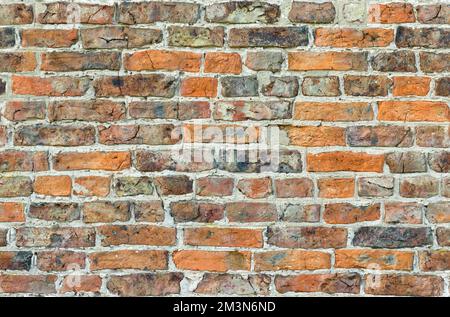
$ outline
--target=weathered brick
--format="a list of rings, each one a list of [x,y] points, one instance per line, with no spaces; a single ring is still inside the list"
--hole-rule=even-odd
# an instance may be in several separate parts
[[[58,250],[54,251],[41,251],[37,253],[37,258],[36,265],[40,271],[67,271],[81,269],[85,269],[85,261],[86,257],[85,253],[66,250]]]
[[[448,4],[443,3],[439,4],[419,5],[416,7],[417,13],[417,18],[420,23],[429,24],[450,24],[450,5]]]
[[[426,175],[424,176],[417,176],[413,177],[403,178],[400,183],[400,196],[410,198],[427,198],[432,197],[438,195],[439,189],[439,184],[438,179],[431,176]]]
[[[18,252],[10,251],[0,251],[0,269],[3,270],[26,270],[26,271],[30,270],[31,265],[31,261],[33,254],[32,252],[24,251],[16,251]]]
[[[343,71],[350,70],[358,70],[362,71],[367,70],[368,66],[367,57],[367,53],[363,53],[359,52],[355,53],[351,52],[320,52],[301,51],[297,52],[288,52],[288,66],[289,70],[298,71],[327,70]]]
[[[215,295],[219,294],[228,295],[254,296],[255,295],[268,295],[271,278],[267,275],[250,275],[246,277],[236,274],[205,273],[202,279],[194,291],[194,293]]]
[[[113,294],[117,294],[121,296],[163,296],[171,294],[180,294],[180,284],[183,278],[183,274],[178,272],[172,272],[170,273],[145,273],[111,276],[107,283],[108,290]]]
[[[392,126],[355,126],[353,127],[348,127],[346,130],[347,143],[351,146],[376,147],[411,147],[413,144],[413,131],[410,127]]]
[[[194,192],[193,191],[193,182],[188,176],[184,175],[179,175],[175,176],[159,176],[154,179],[154,184],[158,193],[161,195],[182,195]]]
[[[10,25],[31,24],[33,21],[34,16],[33,11],[33,6],[22,3],[17,3],[15,4],[4,4],[0,5],[0,25]]]
[[[299,86],[297,78],[293,76],[289,76],[279,77],[270,76],[268,82],[263,84],[262,91],[263,95],[268,96],[272,96],[288,98],[294,97],[298,94],[298,90]]]
[[[0,246],[6,246],[7,244],[7,236],[8,230],[6,229],[0,229]]]
[[[149,50],[148,50],[131,53],[124,56],[124,65],[125,69],[134,71],[149,70],[176,70],[192,72],[200,72],[200,67],[202,55],[198,53],[195,53],[184,51]]]
[[[282,216],[282,221],[295,222],[318,222],[320,219],[320,205],[318,204],[308,205],[288,204],[284,210]]]
[[[428,161],[431,169],[436,172],[441,173],[448,173],[450,170],[450,151],[439,151],[441,152],[429,153],[428,156]]]
[[[0,176],[0,197],[23,197],[30,196],[32,192],[32,182],[30,178],[25,176]]]
[[[361,197],[383,197],[392,196],[394,192],[394,178],[386,176],[384,177],[363,177],[358,179],[358,195]]]
[[[163,222],[165,217],[164,213],[164,209],[161,201],[156,200],[154,201],[150,201],[138,202],[134,203],[134,212],[135,220],[139,222]]]
[[[210,227],[206,228],[184,228],[184,242],[186,245],[203,246],[230,247],[250,247],[259,248],[263,246],[263,241],[262,230],[258,229],[235,228],[227,227]]]
[[[434,223],[446,223],[450,222],[450,203],[444,202],[439,202],[435,203],[430,203],[426,208],[426,216],[429,222]]]
[[[46,227],[21,227],[16,230],[16,244],[20,247],[37,247],[60,248],[83,248],[95,246],[95,237],[96,239],[95,229],[84,227],[54,227],[50,228]]]
[[[17,129],[14,136],[14,144],[22,146],[49,145],[47,146],[69,146],[92,145],[95,141],[95,129],[91,126],[85,126],[81,127],[75,126],[40,125],[28,125]]]
[[[212,28],[185,26],[181,27],[177,26],[170,26],[168,29],[168,44],[171,46],[180,47],[222,47],[224,43],[224,29],[221,27],[216,27]]]
[[[196,194],[200,196],[228,196],[232,195],[234,185],[234,181],[232,178],[216,177],[203,177],[196,180]]]
[[[424,251],[419,253],[419,262],[421,270],[426,271],[445,271],[450,269],[450,252],[444,249],[445,250]]]
[[[74,188],[73,186],[74,195],[83,196],[93,196],[104,197],[108,195],[110,191],[110,184],[111,180],[110,177],[94,176],[82,176],[74,179]]]
[[[121,170],[129,168],[131,164],[131,157],[129,152],[84,152],[86,153],[78,152],[60,152],[54,156],[54,168],[57,170],[108,170],[110,171]]]
[[[133,96],[137,96],[144,97],[148,96],[157,97],[173,97],[175,93],[175,85],[176,79],[173,77],[160,74],[136,74],[138,75],[118,76],[109,76],[96,78],[93,83],[96,95],[96,96],[101,97]]]
[[[294,112],[293,119],[302,120],[336,121],[364,121],[373,119],[373,111],[370,104],[362,102],[322,102],[324,103],[316,102],[296,102]]]
[[[225,251],[212,251],[190,250],[178,250],[173,253],[173,261],[178,269],[198,271],[202,271],[225,272],[229,270],[243,270],[250,271],[251,261],[251,252]]]
[[[148,24],[156,22],[185,23],[193,23],[197,21],[199,17],[199,4],[178,2],[170,3],[152,1],[150,2],[146,2],[120,3],[118,10],[119,12],[119,22],[126,24]]]
[[[391,173],[405,173],[426,172],[427,168],[426,158],[424,154],[419,152],[407,151],[409,152],[394,152],[386,154],[386,163],[388,166]]]
[[[165,246],[175,245],[176,229],[167,227],[148,225],[104,225],[106,226],[97,227],[97,231],[101,236],[101,242],[102,246],[127,245],[142,245]]]
[[[281,52],[263,51],[259,51],[253,52],[249,51],[246,58],[245,65],[250,69],[255,71],[266,70],[270,71],[275,72],[280,70],[283,62],[283,56]]]
[[[365,76],[349,75],[345,75],[344,78],[344,90],[347,95],[356,96],[372,96],[370,97],[379,96],[387,96],[390,87],[392,83],[390,79],[384,76]]]
[[[437,296],[442,295],[444,286],[442,278],[438,276],[422,275],[407,275],[385,274],[381,275],[369,274],[365,276],[365,291],[367,294],[382,295],[411,296]]]
[[[185,101],[181,102],[169,101],[136,101],[130,103],[128,108],[130,116],[133,118],[158,119],[174,119],[185,120],[196,119],[209,118],[211,114],[210,106],[208,102],[204,101]]]
[[[72,120],[81,121],[91,121],[106,122],[117,121],[125,118],[126,114],[126,109],[124,103],[107,100],[95,99],[97,100],[76,100],[54,101],[49,103],[48,111],[49,120],[54,121]]]
[[[80,219],[80,210],[77,204],[71,203],[38,203],[30,205],[29,216],[32,218],[49,221],[64,222],[68,222],[78,220]]]
[[[41,66],[41,70],[60,72],[75,71],[98,70],[120,70],[120,61],[121,57],[119,53],[115,52],[85,52],[81,53],[75,52],[50,52],[41,54],[42,63]]]
[[[220,83],[222,87],[222,91],[221,92],[224,97],[239,97],[258,96],[258,81],[257,77],[253,76],[238,77],[232,76],[229,76],[220,78]]]
[[[70,47],[77,43],[78,39],[78,30],[74,29],[65,30],[51,29],[25,29],[21,31],[21,47],[40,47],[57,48],[61,48]]]
[[[36,69],[37,63],[36,58],[34,52],[10,52],[6,53],[0,53],[0,72],[10,72],[15,73],[19,72],[32,71]]]
[[[415,203],[405,203],[385,202],[385,217],[384,222],[394,224],[400,223],[421,224],[422,222],[422,205]]]
[[[430,228],[424,227],[361,227],[354,233],[353,244],[355,246],[385,248],[408,248],[431,245],[432,243],[432,233]]]
[[[61,2],[46,3],[44,2],[37,13],[37,21],[42,24],[70,24],[74,23],[97,24],[111,24],[113,20],[114,12],[115,11],[113,6],[96,4],[78,3],[75,10],[71,2]]]
[[[15,46],[16,41],[15,38],[15,29],[10,27],[6,27],[4,28],[0,28],[0,48],[9,48]]]
[[[393,52],[385,52],[376,54],[371,60],[371,64],[373,69],[377,71],[386,72],[416,72],[417,70],[415,64],[415,55],[413,51],[398,50]]]
[[[322,172],[343,171],[366,172],[377,172],[381,173],[383,171],[384,159],[384,155],[374,154],[369,154],[361,152],[327,152],[315,154],[307,154],[307,170],[311,172]]]
[[[93,202],[88,202],[84,203],[82,207],[83,217],[83,221],[86,223],[110,222],[119,221],[127,221],[131,218],[130,205],[128,202],[120,201],[116,202],[100,201]]]
[[[117,196],[126,196],[147,195],[151,195],[153,192],[153,188],[151,178],[146,176],[138,177],[134,177],[129,176],[125,177],[119,177],[115,179],[114,188]]]
[[[223,219],[225,210],[224,206],[219,204],[206,202],[190,201],[178,201],[170,203],[170,212],[172,216],[176,222],[212,222]]]
[[[338,76],[331,76],[327,77],[305,77],[302,83],[302,91],[303,95],[308,96],[330,97],[334,96],[338,96],[341,94],[339,80]]]
[[[21,151],[13,150],[9,150],[0,152],[0,172],[25,171],[33,171],[37,172],[41,171],[45,171],[49,169],[47,158],[47,153],[42,151],[32,152]]]
[[[290,276],[275,276],[275,286],[277,291],[282,294],[289,292],[311,292],[334,293],[348,293],[357,294],[360,292],[361,278],[358,273],[337,273],[333,274],[306,274]]]
[[[280,10],[278,5],[262,2],[240,1],[231,1],[229,2],[212,4],[207,6],[205,10],[205,19],[207,22],[220,23],[230,23],[234,24],[241,23],[274,23],[278,21],[280,14]]]
[[[353,205],[349,203],[334,203],[330,204],[326,204],[325,206],[323,218],[326,223],[335,224],[345,224],[361,222],[370,221],[377,221],[380,217],[380,204],[376,204],[360,206]]]
[[[263,222],[276,221],[278,217],[276,205],[268,203],[246,202],[233,202],[226,204],[225,209],[227,217],[230,222]]]
[[[331,258],[330,254],[324,252],[316,251],[289,250],[287,251],[271,251],[255,253],[255,270],[258,271],[291,270],[310,270],[329,269],[331,265]]]
[[[264,177],[265,178],[243,179],[239,180],[236,186],[238,190],[248,198],[264,198],[269,196],[272,192],[272,182],[270,178]]]
[[[335,265],[337,268],[356,269],[366,269],[389,270],[412,270],[414,259],[414,253],[409,251],[374,250],[370,249],[340,249],[335,251]]]
[[[441,228],[437,228],[436,233],[437,241],[440,246],[450,246],[450,229],[443,227],[439,227]]]
[[[317,3],[311,2],[299,2],[293,1],[288,17],[291,22],[302,23],[332,23],[334,20],[336,15],[336,11],[334,6],[332,2]]]
[[[142,47],[158,43],[162,41],[162,34],[161,30],[152,28],[140,28],[116,26],[104,26],[106,27],[85,28],[81,29],[80,33],[81,35],[82,46],[87,49],[91,49],[132,48]]]
[[[214,104],[214,110],[213,115],[214,119],[219,120],[235,121],[254,120],[288,119],[291,115],[291,103],[287,101],[261,101],[244,100],[240,101],[219,101]]]
[[[437,80],[436,83],[435,92],[437,96],[450,96],[450,77],[445,77]]]
[[[60,77],[56,76],[48,77],[23,76],[13,75],[12,80],[12,89],[15,94],[22,95],[47,96],[83,96],[87,91],[89,87],[89,80],[85,77]]]
[[[230,47],[280,47],[285,48],[303,46],[307,46],[309,39],[307,27],[259,27],[257,28],[241,28],[243,29],[234,28],[230,29],[228,41]]]
[[[174,144],[179,141],[179,137],[176,132],[176,127],[171,124],[159,124],[154,125],[121,125],[99,126],[99,143],[110,145],[117,144],[147,144],[151,145],[162,144]]]
[[[379,108],[378,119],[384,121],[409,121],[416,122],[421,121],[448,122],[450,115],[450,111],[446,103],[437,101],[382,101],[378,103]]]
[[[450,44],[448,40],[447,40],[450,35],[450,30],[443,28],[442,29],[433,27],[425,28],[414,28],[402,26],[398,26],[396,34],[396,43],[397,47],[401,48],[408,47],[417,47],[434,49],[441,48],[449,48]]]
[[[312,180],[305,178],[288,178],[284,179],[275,179],[275,193],[278,197],[282,198],[299,197],[313,197],[314,186]]]
[[[450,54],[448,53],[421,52],[420,53],[420,64],[421,70],[427,73],[440,72],[450,72]]]
[[[118,250],[116,251],[95,252],[89,254],[90,268],[92,271],[112,269],[112,270],[125,269],[152,270],[160,270],[167,269],[167,252],[160,250]]]
[[[309,249],[324,248],[341,248],[347,246],[347,229],[331,227],[302,227],[298,226],[285,228],[280,226],[270,226],[267,230],[267,242],[272,245],[285,248],[305,248]]]
[[[99,294],[102,284],[102,277],[95,275],[68,275],[64,277],[61,283],[61,286],[59,290],[60,293],[74,293],[76,294],[81,293],[85,293],[89,292]]]
[[[55,283],[58,277],[54,275],[32,275],[6,274],[2,274],[0,277],[0,284],[1,286],[0,293],[22,293],[45,294],[53,294],[56,292]]]
[[[35,120],[44,119],[46,114],[46,106],[44,101],[22,101],[14,100],[12,101],[8,101],[5,105],[3,116],[7,119],[11,121],[18,121]]]
[[[394,31],[390,29],[372,28],[361,29],[361,30],[350,28],[317,28],[315,31],[315,45],[321,47],[321,46],[342,47],[342,48],[355,47],[363,48],[370,47],[385,47],[390,45],[394,39]]]

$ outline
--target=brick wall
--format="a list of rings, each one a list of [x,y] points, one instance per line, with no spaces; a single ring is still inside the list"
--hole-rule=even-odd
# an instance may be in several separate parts
[[[450,8],[448,1],[404,1],[395,3],[354,0],[319,1],[219,2],[215,1],[161,2],[95,1],[71,2],[1,0],[0,8],[0,294],[172,295],[314,295],[335,294],[449,296],[450,250],[450,136],[449,132]]]

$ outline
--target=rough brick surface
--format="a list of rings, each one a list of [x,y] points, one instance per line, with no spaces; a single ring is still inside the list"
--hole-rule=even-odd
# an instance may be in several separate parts
[[[0,0],[0,295],[105,296],[195,296],[199,295],[272,296],[344,295],[369,296],[450,296],[450,4],[444,0],[230,0],[132,0]]]

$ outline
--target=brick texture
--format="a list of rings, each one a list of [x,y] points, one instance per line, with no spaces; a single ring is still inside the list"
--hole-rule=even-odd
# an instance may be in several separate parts
[[[268,0],[254,1],[194,0],[163,1],[79,0],[9,0],[0,2],[0,296],[25,295],[80,296],[184,296],[207,295],[266,296],[342,295],[373,296],[450,296],[450,7],[447,1]]]

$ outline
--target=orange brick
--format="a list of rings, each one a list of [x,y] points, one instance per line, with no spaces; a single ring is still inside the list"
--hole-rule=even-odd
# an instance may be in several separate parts
[[[34,183],[34,192],[38,194],[44,195],[55,196],[70,196],[72,187],[71,180],[70,176],[37,176]]]
[[[307,170],[311,172],[324,172],[343,171],[366,172],[377,172],[381,173],[383,171],[384,159],[384,155],[380,155],[357,152],[340,151],[338,152],[327,152],[315,154],[307,154]]]
[[[307,71],[314,70],[334,70],[338,71],[353,70],[367,70],[368,65],[367,60],[367,55],[364,53],[340,52],[313,52],[304,51],[300,52],[288,52],[288,66],[289,70]]]
[[[218,81],[216,78],[204,77],[189,77],[191,78],[186,78],[182,80],[181,87],[181,95],[188,97],[207,97],[211,98],[217,96],[217,89]]]
[[[125,55],[124,64],[125,69],[134,71],[147,70],[176,70],[192,72],[199,72],[200,68],[202,55],[200,53],[196,53],[184,51],[175,51],[153,50],[146,50]]]
[[[111,179],[110,177],[94,176],[85,176],[83,177],[79,177],[74,180],[74,194],[81,196],[96,196],[103,197],[108,195],[110,191],[110,185]]]
[[[85,153],[77,152],[63,152],[57,154],[54,159],[54,168],[57,170],[82,170],[86,169],[97,170],[111,170],[109,171],[121,170],[129,168],[131,164],[131,156],[129,152],[89,152]]]
[[[397,76],[393,78],[393,96],[425,96],[429,93],[431,78],[427,77],[407,76]]]
[[[390,29],[374,28],[368,28],[360,30],[351,28],[318,28],[315,32],[315,45],[320,46],[343,47],[357,47],[361,48],[372,47],[385,47],[394,41],[394,30]]]
[[[22,47],[47,47],[54,48],[69,47],[73,45],[77,42],[78,38],[78,30],[74,29],[67,30],[59,29],[25,29],[21,31]]]
[[[81,96],[85,94],[89,87],[89,82],[87,78],[73,77],[48,77],[20,76],[14,75],[12,78],[12,89],[15,94],[24,95],[47,96]]]
[[[242,70],[241,56],[237,53],[229,53],[213,52],[209,52],[211,53],[206,53],[205,57],[205,61],[204,70],[207,73],[225,73],[240,74]]]
[[[345,129],[340,127],[320,126],[319,127],[313,126],[307,126],[297,127],[291,126],[286,128],[285,127],[289,140],[289,144],[294,145],[308,147],[336,146],[345,146]]]
[[[251,252],[225,251],[212,251],[190,250],[182,250],[173,252],[173,260],[177,268],[183,270],[206,271],[225,272],[229,270],[250,270],[251,262]]]
[[[358,121],[373,120],[373,110],[369,103],[359,102],[296,102],[294,112],[293,119],[302,120],[336,121]]]
[[[318,180],[319,197],[326,198],[349,198],[354,196],[355,179],[351,178],[329,178],[323,179],[323,178]]]
[[[421,121],[442,122],[450,122],[450,110],[445,102],[431,101],[383,101],[379,103],[379,108],[378,119],[382,121],[406,121],[417,122]]]
[[[157,250],[117,250],[113,251],[97,252],[89,254],[90,266],[90,270],[120,269],[135,269],[146,270],[167,269],[167,251]]]
[[[223,228],[211,227],[209,228],[185,228],[184,234],[185,244],[189,245],[202,246],[231,247],[255,247],[257,248],[262,247],[263,243],[262,230],[258,229],[232,228]]]

